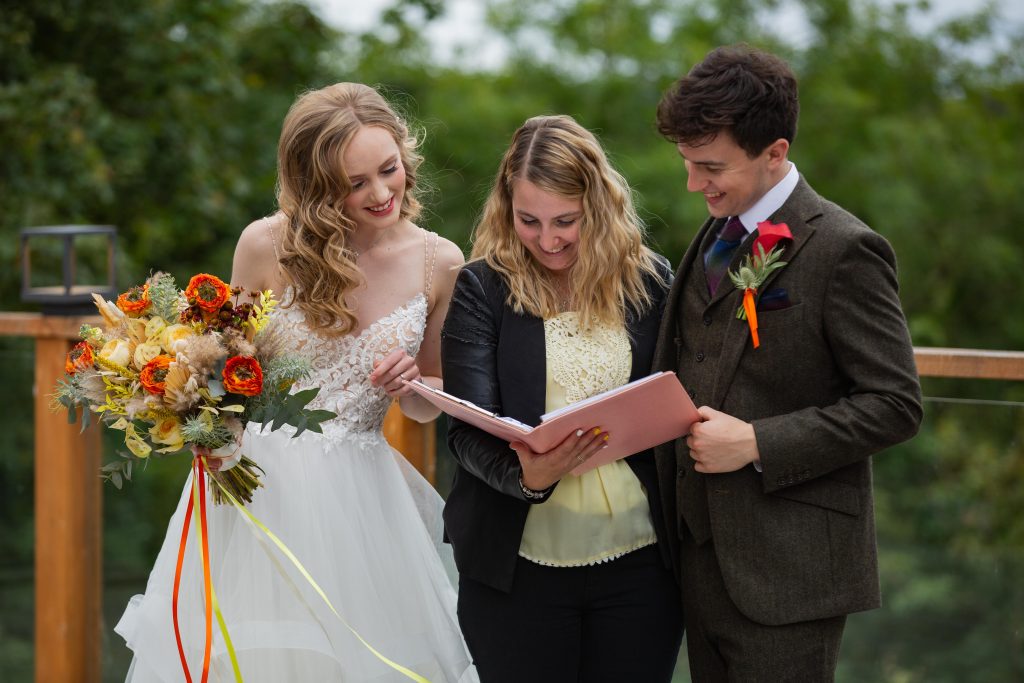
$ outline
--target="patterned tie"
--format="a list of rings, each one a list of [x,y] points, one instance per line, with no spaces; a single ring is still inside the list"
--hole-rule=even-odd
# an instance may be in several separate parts
[[[709,293],[713,296],[722,279],[725,275],[734,253],[748,233],[737,216],[733,216],[727,222],[720,232],[717,238],[705,254],[705,269]]]

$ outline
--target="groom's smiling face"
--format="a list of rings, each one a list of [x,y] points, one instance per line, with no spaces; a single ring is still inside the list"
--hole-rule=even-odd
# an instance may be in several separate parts
[[[705,144],[695,146],[682,143],[677,144],[677,148],[684,161],[688,176],[687,189],[692,192],[699,192],[703,194],[709,213],[717,219],[741,214],[749,209],[785,175],[789,167],[786,157],[789,143],[783,139],[777,140],[752,159],[734,140],[729,132],[722,132]]]

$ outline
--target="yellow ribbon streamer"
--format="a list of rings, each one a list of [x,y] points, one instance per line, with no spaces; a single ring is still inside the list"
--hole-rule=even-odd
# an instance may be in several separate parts
[[[325,593],[301,563],[284,543],[244,506],[235,499],[232,495],[219,481],[211,477],[211,481],[215,482],[224,496],[287,557],[340,621],[369,651],[381,661],[408,678],[419,683],[431,683],[428,679],[389,659],[374,648],[345,620],[335,608]]]
[[[216,593],[211,583],[211,593],[214,613],[216,617],[220,631],[224,639],[226,647],[232,666],[237,683],[243,683],[242,676],[233,644],[229,635],[223,615],[220,609]]]

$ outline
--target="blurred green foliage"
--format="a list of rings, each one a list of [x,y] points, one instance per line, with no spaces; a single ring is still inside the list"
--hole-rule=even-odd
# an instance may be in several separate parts
[[[181,279],[201,270],[228,276],[235,239],[247,222],[273,211],[276,140],[284,113],[299,92],[345,79],[380,86],[424,134],[425,178],[433,188],[422,223],[466,247],[473,223],[511,133],[527,116],[568,112],[600,136],[614,162],[632,183],[655,246],[676,263],[706,214],[701,200],[685,192],[685,173],[674,148],[655,133],[654,109],[662,91],[712,47],[743,39],[789,58],[801,80],[802,117],[791,157],[817,190],[852,211],[893,242],[900,261],[901,294],[916,345],[1000,349],[1024,349],[1024,265],[1020,227],[1024,222],[1024,27],[1007,26],[992,8],[945,22],[925,36],[910,19],[928,3],[875,5],[868,0],[796,0],[808,23],[795,35],[777,0],[486,0],[489,28],[512,41],[509,60],[493,70],[474,69],[471,54],[458,65],[434,64],[422,29],[446,10],[442,0],[397,0],[365,34],[333,29],[301,2],[225,0],[31,0],[5,1],[0,28],[0,294],[6,310],[18,309],[17,230],[26,226],[71,223],[113,224],[119,228],[119,284],[125,288],[156,268]],[[949,683],[967,680],[1014,681],[1024,678],[1024,436],[1024,385],[1007,382],[925,380],[927,396],[995,401],[982,405],[930,400],[920,436],[876,458],[876,490],[885,608],[850,618],[838,680]],[[0,667],[7,681],[31,677],[32,421],[8,409],[0,433],[0,524]],[[120,680],[126,667],[125,649],[110,629],[129,594],[140,591],[185,477],[184,464],[165,459],[136,474],[124,491],[106,490],[104,538],[107,587],[105,679]],[[32,343],[0,337],[1,396],[7,406],[29,405]]]

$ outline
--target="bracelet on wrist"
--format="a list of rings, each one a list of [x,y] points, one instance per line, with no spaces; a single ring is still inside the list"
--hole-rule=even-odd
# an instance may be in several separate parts
[[[522,477],[522,473],[519,474],[518,482],[522,493],[528,500],[537,500],[545,497],[547,490],[537,490],[527,487],[523,481]]]

